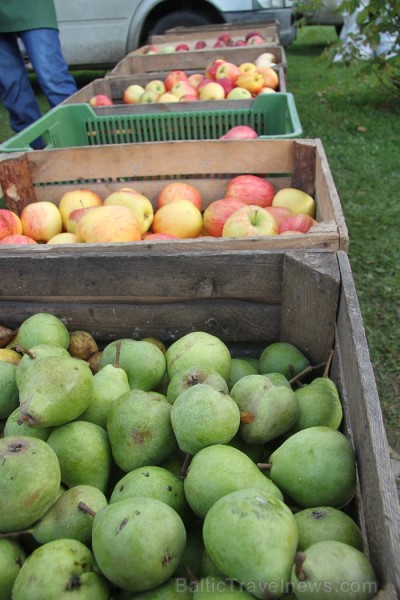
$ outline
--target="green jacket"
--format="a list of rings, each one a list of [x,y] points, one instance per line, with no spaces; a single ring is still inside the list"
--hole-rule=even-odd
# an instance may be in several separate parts
[[[0,33],[9,33],[41,28],[47,28],[58,29],[57,17],[53,0],[0,0]]]

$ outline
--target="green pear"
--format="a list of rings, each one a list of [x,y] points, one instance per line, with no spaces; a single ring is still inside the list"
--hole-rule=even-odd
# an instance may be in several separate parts
[[[366,600],[379,592],[373,569],[366,555],[354,547],[339,541],[327,540],[310,545],[304,552],[297,553],[291,574],[291,580],[294,593],[297,599],[312,600],[319,598],[333,597],[339,600]]]
[[[230,391],[233,386],[238,380],[247,375],[259,373],[258,368],[258,361],[254,362],[246,358],[232,358],[230,372],[227,381],[228,387]]]
[[[185,579],[172,577],[166,582],[157,587],[146,592],[140,593],[133,596],[131,594],[130,598],[134,598],[134,600],[191,600],[193,596],[191,589]]]
[[[178,396],[185,390],[198,384],[207,384],[228,395],[228,386],[225,380],[216,370],[209,367],[204,367],[190,366],[192,367],[182,369],[173,376],[168,384],[167,393],[167,398],[170,403],[173,404]]]
[[[197,366],[210,367],[215,370],[227,381],[230,371],[231,355],[229,350],[225,343],[219,338],[206,332],[200,331],[195,331],[185,335],[171,344],[167,350],[166,355],[167,370],[170,380],[179,371],[194,365]]]
[[[58,495],[61,478],[59,462],[55,453],[47,443],[37,438],[20,436],[18,437],[8,437],[0,439],[0,479],[1,483],[0,506],[0,532],[11,532],[26,529],[43,516],[55,501]]]
[[[280,597],[287,591],[291,569],[294,559],[298,542],[297,526],[291,511],[278,497],[258,489],[246,488],[226,495],[215,502],[208,512],[204,520],[203,533],[204,544],[214,564],[223,572],[225,576],[238,581],[252,594],[257,598]]]
[[[155,498],[166,503],[174,509],[181,517],[184,521],[188,512],[188,504],[185,497],[183,480],[163,467],[151,465],[132,470],[123,476],[114,487],[110,497],[110,503],[116,502],[127,498],[141,496]]]
[[[35,437],[46,441],[54,428],[52,427],[46,427],[40,428],[32,427],[26,422],[21,420],[21,411],[19,405],[9,416],[5,422],[3,434],[5,437],[16,436],[22,436]]]
[[[241,422],[239,432],[242,438],[249,443],[264,444],[278,437],[290,429],[298,417],[299,411],[297,398],[291,387],[285,384],[273,383],[277,380],[266,375],[253,374],[243,377],[232,387],[230,394],[239,407],[241,415]],[[278,379],[283,377],[279,373]]]
[[[69,488],[79,485],[87,485],[95,487],[105,493],[110,476],[112,458],[110,444],[106,430],[98,425],[86,421],[76,420],[58,427],[53,430],[48,438],[47,442],[54,451],[58,458],[61,470],[61,480]]]
[[[61,425],[77,418],[87,407],[91,402],[93,386],[93,375],[88,365],[83,361],[70,357],[49,356],[39,359],[29,370],[20,382],[20,397],[21,419],[33,427],[45,427]]]
[[[217,445],[204,448],[195,454],[190,463],[184,481],[184,488],[187,500],[193,511],[199,517],[204,519],[211,507],[218,499],[231,492],[246,488],[258,488],[263,491],[270,493],[283,500],[282,494],[276,485],[266,478],[253,461],[245,454],[239,450],[228,445]]]
[[[90,546],[91,542],[93,521],[95,513],[102,508],[107,505],[107,497],[97,488],[92,486],[82,485],[78,485],[64,491],[50,508],[34,525],[30,530],[30,532],[38,543],[43,544],[58,539],[68,538],[78,540],[86,545]]]
[[[8,539],[0,539],[0,598],[3,600],[12,600],[12,589],[15,579],[27,557],[26,553],[22,546],[16,541]]]
[[[293,434],[280,445],[270,456],[271,469],[270,474],[272,480],[290,500],[300,507],[329,506],[340,508],[348,504],[354,495],[356,483],[356,465],[354,449],[346,436],[337,430],[328,427],[318,426],[302,430]]]
[[[164,353],[153,343],[142,340],[138,341],[131,339],[120,339],[112,342],[105,347],[100,358],[99,367],[101,368],[108,364],[115,364],[118,344],[120,345],[120,358],[119,362],[120,366],[128,375],[129,383],[131,389],[136,389],[147,391],[153,390],[163,379],[166,369],[166,365]]]
[[[181,518],[170,506],[153,498],[135,497],[110,504],[99,511],[95,516],[93,525],[92,546],[96,561],[102,572],[111,583],[128,591],[143,592],[162,584],[172,576],[180,561],[186,545],[186,531]]]
[[[204,447],[216,444],[224,444],[229,442],[238,431],[240,423],[240,411],[235,401],[228,395],[207,384],[198,384],[187,389],[180,394],[172,406],[171,413],[171,423],[180,449],[185,453],[194,454]]]
[[[140,390],[133,390],[122,395],[112,406],[107,419],[107,429],[114,461],[122,471],[128,472],[140,467],[160,464],[170,456],[177,449],[177,444],[171,424],[171,405],[161,396]]]
[[[21,346],[22,348],[29,349],[39,344],[47,344],[61,346],[67,349],[69,345],[70,338],[68,330],[64,323],[57,317],[49,313],[40,312],[30,316],[23,321],[19,328],[16,336],[10,344],[13,346]]]
[[[193,594],[193,600],[217,600],[221,599],[230,600],[239,600],[254,599],[254,595],[248,592],[236,582],[217,575],[211,575],[203,578],[199,581],[192,584]]]
[[[317,426],[321,425],[338,429],[341,423],[343,415],[343,411],[338,391],[334,382],[330,379],[326,377],[318,377],[309,384],[295,390],[299,405],[299,415],[290,432],[295,432],[308,427]]]
[[[333,507],[325,506],[304,509],[294,514],[299,532],[299,540],[298,551],[304,550],[316,542],[327,540],[334,540],[349,544],[361,551],[363,550],[363,540],[361,531],[357,524],[347,513]]]
[[[48,600],[53,599],[66,600],[71,597],[77,600],[108,600],[110,596],[109,584],[99,571],[95,562],[92,551],[80,541],[72,539],[59,539],[44,544],[34,550],[22,566],[16,578],[12,592],[12,600]]]
[[[308,359],[297,347],[290,343],[286,342],[276,342],[267,346],[262,352],[259,358],[259,372],[263,374],[274,373],[281,373],[289,380],[304,370],[310,363]]]
[[[16,373],[17,369],[16,365],[6,361],[0,361],[0,419],[7,419],[12,412],[19,406],[19,393],[16,381]]]
[[[16,373],[16,382],[19,389],[21,381],[29,369],[41,358],[49,356],[53,356],[70,357],[68,350],[61,346],[46,344],[43,343],[32,347],[31,349],[23,351],[23,355],[18,365]]]
[[[106,429],[108,414],[113,403],[122,395],[130,391],[129,379],[127,373],[119,366],[115,364],[107,364],[93,375],[93,392],[91,402],[86,410],[81,414],[80,419],[92,422]]]

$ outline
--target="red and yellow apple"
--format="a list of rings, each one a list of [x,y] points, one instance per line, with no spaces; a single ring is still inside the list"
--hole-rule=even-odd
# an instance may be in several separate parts
[[[219,65],[215,73],[215,78],[218,82],[219,79],[225,78],[229,79],[234,82],[240,73],[239,67],[235,64],[231,62],[225,61]]]
[[[165,93],[160,96],[159,95],[158,102],[161,103],[178,102],[179,100],[179,98],[170,92],[165,92]]]
[[[258,134],[252,127],[244,125],[239,125],[231,128],[223,135],[218,139],[223,140],[228,140],[235,139],[233,140],[248,139],[254,139],[258,138]]]
[[[180,70],[173,70],[167,74],[164,80],[165,86],[166,86],[166,90],[171,91],[173,87],[177,82],[182,81],[187,81],[188,77],[188,76],[184,71]]]
[[[200,100],[204,101],[213,100],[221,100],[225,98],[225,91],[223,86],[215,81],[206,84],[199,89],[199,96]]]
[[[38,242],[46,242],[55,235],[61,232],[63,228],[62,217],[58,206],[51,202],[47,201],[39,201],[26,205],[20,215],[23,231],[23,235],[27,236]]]
[[[204,211],[203,216],[203,235],[206,235],[216,237],[221,237],[225,222],[230,215],[243,206],[247,206],[244,201],[232,198],[223,198],[214,201],[209,204]]]
[[[158,209],[155,213],[152,226],[152,233],[163,233],[171,234],[179,238],[185,239],[198,237],[202,231],[203,221],[201,212],[193,203],[188,200],[183,199],[168,203]]]
[[[133,189],[129,188],[121,188],[121,189],[112,193],[104,199],[104,205],[108,206],[113,205],[124,206],[130,210],[138,222],[141,234],[142,234],[148,231],[152,223],[154,215],[154,211],[153,206],[148,197]]]
[[[289,187],[279,190],[274,197],[272,203],[273,206],[283,206],[289,208],[293,214],[304,213],[310,215],[311,217],[315,217],[316,206],[314,198],[312,196],[301,190],[296,188]]]
[[[80,219],[77,225],[76,234],[77,242],[84,242],[88,243],[131,242],[141,240],[141,232],[138,222],[130,209],[125,206],[113,205],[103,205],[94,210],[90,211]]]
[[[257,70],[255,63],[251,62],[243,62],[245,63],[241,63],[238,68],[239,68],[240,73],[247,73],[256,72]]]
[[[127,104],[140,104],[140,99],[143,94],[145,90],[143,86],[138,84],[132,84],[127,87],[124,91],[123,96],[123,102]]]
[[[236,80],[236,84],[238,87],[242,87],[249,90],[252,94],[256,94],[264,85],[264,78],[262,74],[256,71],[250,72],[241,73]]]
[[[235,87],[227,94],[226,99],[229,100],[244,100],[251,99],[252,97],[252,93],[248,90],[244,88],[240,87]]]
[[[20,219],[18,215],[12,211],[8,209],[0,209],[0,239],[10,235],[18,235],[22,234],[22,224]]]
[[[313,226],[317,224],[317,221],[307,214],[298,213],[290,216],[285,219],[279,223],[279,227],[278,231],[280,234],[286,231],[296,231],[302,233],[307,233],[311,228]]]
[[[202,198],[200,193],[197,188],[188,183],[175,181],[177,182],[172,182],[165,185],[159,194],[157,200],[157,209],[171,202],[184,199],[192,202],[201,212],[202,208]]]
[[[221,58],[216,58],[211,61],[206,67],[205,72],[205,76],[210,79],[215,80],[216,72],[219,66],[225,62],[225,60]]]
[[[92,96],[89,100],[89,104],[94,107],[106,106],[110,106],[114,105],[112,99],[108,96],[104,94],[99,94]]]
[[[188,82],[192,85],[197,88],[200,83],[205,77],[206,76],[202,73],[193,73],[188,76]]]
[[[182,81],[178,81],[172,88],[170,92],[179,98],[186,95],[192,95],[196,96],[198,95],[197,88],[192,85],[186,80],[180,80]]]
[[[263,207],[274,216],[277,222],[279,227],[280,223],[292,215],[292,213],[288,208],[284,207],[266,206],[268,207]]]
[[[230,237],[230,238],[266,235],[277,235],[278,231],[278,226],[274,217],[265,209],[257,205],[250,204],[242,207],[231,214],[225,222],[222,233],[222,237]]]
[[[140,104],[144,104],[146,103],[150,104],[157,103],[159,99],[159,94],[153,90],[145,90],[143,94],[141,96],[139,102]]]
[[[158,79],[154,79],[146,83],[144,88],[146,93],[146,91],[152,91],[158,94],[158,96],[166,92],[166,87],[164,81]]]
[[[88,207],[74,209],[69,213],[65,229],[69,233],[75,234],[78,221],[89,211],[98,208],[98,206],[86,206]]]
[[[0,244],[4,245],[21,244],[37,244],[37,242],[31,238],[22,234],[10,234],[0,239]]]
[[[275,187],[267,180],[258,176],[249,174],[251,175],[239,175],[230,180],[228,183],[226,191],[226,197],[235,198],[242,200],[247,204],[256,205],[263,207],[271,206],[275,193]]]
[[[73,210],[93,206],[98,206],[102,205],[102,198],[96,193],[88,189],[77,189],[64,193],[60,200],[58,207],[62,218],[63,228],[67,230],[67,221],[70,214]]]
[[[258,69],[258,72],[262,74],[264,81],[264,86],[274,89],[277,89],[279,85],[279,78],[278,74],[272,67],[266,66]]]
[[[62,232],[54,236],[49,240],[48,240],[47,244],[58,244],[75,243],[77,242],[77,238],[75,234],[74,233],[66,232]]]

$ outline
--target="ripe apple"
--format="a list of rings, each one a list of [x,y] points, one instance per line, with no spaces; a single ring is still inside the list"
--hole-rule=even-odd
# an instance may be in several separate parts
[[[314,217],[315,215],[315,201],[312,196],[301,190],[296,188],[292,188],[284,188],[278,191],[275,195],[272,202],[272,206],[283,206],[289,208],[293,214],[304,213]]]
[[[240,68],[235,64],[227,61],[220,64],[217,69],[215,74],[215,78],[218,82],[219,79],[225,78],[229,79],[234,82],[240,73]]]
[[[214,201],[209,204],[204,211],[203,216],[203,234],[215,237],[221,237],[224,224],[227,218],[234,212],[243,206],[247,206],[244,201],[232,198],[224,198]]]
[[[253,72],[248,72],[242,73],[238,76],[236,80],[236,84],[238,87],[242,87],[249,90],[252,93],[257,93],[264,85],[264,79],[263,75],[255,71]]]
[[[210,79],[209,77],[203,77],[203,78],[199,83],[197,86],[198,93],[206,84],[211,83],[215,81],[214,79]]]
[[[210,79],[215,80],[215,78],[216,72],[220,64],[224,63],[225,61],[224,59],[220,58],[216,58],[211,61],[206,67],[205,72],[205,77],[209,78]]]
[[[186,102],[199,101],[199,96],[194,94],[186,94],[180,97],[179,100],[181,102]]]
[[[6,245],[13,244],[37,244],[37,242],[31,238],[22,234],[10,234],[0,239],[0,244]]]
[[[144,54],[154,54],[159,52],[159,47],[154,44],[150,44],[144,48]]]
[[[156,233],[148,232],[142,236],[143,241],[144,240],[151,240],[149,241],[157,240],[161,240],[180,239],[176,236],[171,234],[163,233]]]
[[[158,102],[161,103],[175,102],[179,101],[179,98],[170,92],[166,92],[158,97]]]
[[[68,216],[66,226],[65,228],[67,232],[75,234],[78,221],[89,211],[98,208],[98,206],[89,206],[82,208],[78,208],[71,211]]]
[[[274,54],[269,52],[264,52],[257,57],[254,62],[258,70],[261,68],[265,67],[269,67],[272,65],[276,65],[276,58]]]
[[[136,104],[140,103],[140,99],[145,91],[144,87],[138,84],[132,84],[127,87],[124,92],[123,97],[123,102],[127,104]]]
[[[290,216],[292,215],[292,213],[288,208],[284,207],[266,206],[268,207],[263,207],[274,216],[278,224],[278,229],[280,224],[280,223]]]
[[[250,91],[244,88],[240,87],[235,87],[227,94],[226,99],[231,100],[244,100],[252,98],[252,95]]]
[[[269,66],[259,67],[258,72],[261,73],[264,79],[264,86],[274,89],[277,89],[279,84],[279,78],[278,73],[271,67]]]
[[[171,182],[163,187],[157,198],[157,209],[171,202],[184,199],[192,202],[201,212],[202,208],[202,198],[200,192],[193,185],[183,182]]]
[[[254,139],[258,138],[257,132],[251,127],[243,125],[238,125],[240,126],[235,126],[231,128],[223,135],[218,138],[222,140],[239,139]]]
[[[192,85],[197,88],[200,83],[205,77],[206,76],[202,73],[192,73],[192,74],[188,76],[188,82]]]
[[[112,100],[109,96],[102,94],[98,94],[93,96],[89,99],[89,104],[94,107],[105,106],[110,106],[114,105]]]
[[[248,39],[254,36],[258,36],[263,37],[263,36],[260,32],[256,31],[250,31],[246,33],[245,37],[245,41],[248,41]]]
[[[181,44],[177,44],[175,48],[175,51],[189,51],[190,49],[189,45],[184,43],[179,43]]]
[[[199,50],[204,48],[207,47],[207,43],[203,40],[199,40],[195,42],[194,48],[195,50]]]
[[[219,34],[217,38],[216,39],[217,43],[219,41],[223,42],[224,45],[229,46],[233,44],[233,41],[230,33],[226,32],[222,32],[224,33]]]
[[[150,103],[157,103],[159,98],[159,94],[156,92],[152,90],[145,90],[143,94],[141,96],[139,102],[141,104]]]
[[[182,81],[187,81],[188,77],[188,76],[184,71],[180,70],[173,70],[167,74],[164,81],[166,89],[166,90],[171,91],[173,87],[177,82]]]
[[[173,45],[170,45],[162,47],[161,52],[164,53],[171,53],[175,51],[175,47]]]
[[[54,203],[47,201],[38,201],[27,205],[23,209],[20,216],[23,230],[23,234],[33,239],[38,242],[46,242],[55,235],[61,232],[63,227],[61,214],[58,207]]]
[[[225,91],[223,86],[215,81],[202,86],[199,93],[200,100],[208,101],[209,100],[221,100],[225,98]]]
[[[288,230],[281,232],[280,236],[281,235],[304,235],[303,233],[298,231],[292,230]]]
[[[198,237],[202,231],[203,221],[201,212],[193,203],[188,200],[183,199],[168,203],[161,207],[155,212],[152,228],[153,233],[166,233],[174,235],[178,238],[183,238],[185,239]]]
[[[249,37],[248,37],[246,41],[246,45],[261,45],[265,44],[265,40],[264,37],[258,34],[254,34]]]
[[[244,62],[239,65],[239,69],[241,73],[243,73],[256,72],[257,70],[255,63],[251,62]]]
[[[241,39],[237,40],[236,39],[236,43],[235,41],[234,46],[239,47],[245,46],[246,44],[245,40]]]
[[[218,40],[213,44],[213,48],[221,48],[226,46],[226,45],[222,40]]]
[[[1,239],[9,235],[18,235],[22,234],[22,224],[20,219],[18,215],[12,211],[8,209],[0,209],[0,239]]]
[[[156,79],[148,82],[145,86],[145,92],[148,91],[152,91],[156,93],[160,96],[162,94],[166,92],[166,88],[164,82],[164,81]]]
[[[75,234],[74,233],[66,232],[62,232],[58,234],[57,234],[48,240],[47,244],[58,244],[73,243],[77,243],[77,238]]]
[[[229,181],[226,190],[226,197],[241,199],[249,205],[257,205],[263,207],[271,206],[275,193],[274,186],[264,178],[254,175],[238,175]]]
[[[276,235],[278,232],[278,226],[274,217],[265,209],[257,205],[250,204],[242,207],[230,215],[225,222],[222,233],[222,237],[245,237],[265,235]]]
[[[303,233],[307,233],[311,228],[312,226],[317,224],[317,221],[307,214],[297,213],[299,214],[292,215],[283,220],[279,225],[278,233],[280,234],[286,231],[295,231]]]
[[[261,88],[257,94],[257,96],[260,95],[270,93],[275,93],[276,91],[276,90],[270,87],[267,87],[265,86]]]
[[[150,227],[153,220],[154,214],[153,206],[150,200],[146,196],[135,190],[130,188],[121,188],[121,189],[112,193],[104,199],[104,205],[112,205],[125,206],[132,212],[138,223],[141,234],[147,231]]]
[[[183,81],[179,81],[172,87],[171,92],[173,94],[179,98],[183,96],[188,94],[197,96],[197,89],[186,80],[181,80]]]
[[[63,194],[60,200],[58,207],[62,218],[63,228],[67,230],[67,222],[69,214],[74,210],[91,206],[100,206],[103,202],[101,197],[96,193],[88,189],[81,189],[72,190]]]
[[[141,240],[141,234],[139,225],[131,210],[124,206],[112,205],[103,205],[94,210],[90,211],[80,219],[77,225],[76,234],[78,242],[96,243],[119,242],[131,242]]]
[[[235,82],[228,78],[221,78],[216,80],[224,89],[225,93],[225,96],[233,89],[235,88]]]

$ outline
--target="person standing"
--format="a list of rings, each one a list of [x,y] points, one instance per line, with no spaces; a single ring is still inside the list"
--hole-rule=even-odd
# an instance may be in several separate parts
[[[62,52],[59,36],[57,17],[53,0],[1,0],[0,5],[0,98],[9,114],[11,128],[17,133],[41,117],[41,112],[25,66],[24,59],[18,41],[21,40],[28,56],[39,86],[52,108],[77,91],[76,82],[70,73]],[[39,148],[43,146],[43,142],[39,140],[31,146]]]

